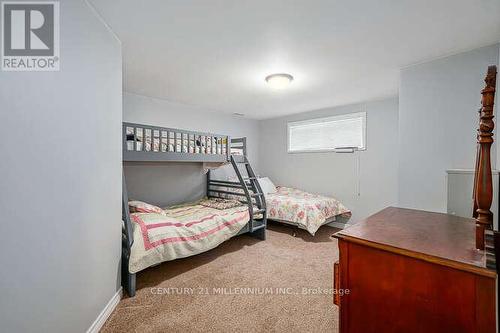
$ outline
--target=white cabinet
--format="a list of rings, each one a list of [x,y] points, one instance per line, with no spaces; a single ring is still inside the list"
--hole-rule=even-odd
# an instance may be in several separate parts
[[[451,169],[447,171],[447,212],[454,215],[466,217],[472,217],[472,210],[473,206],[472,197],[473,190],[474,170],[464,169]],[[493,212],[495,229],[498,230],[498,206],[499,170],[493,170],[493,200],[491,210]]]

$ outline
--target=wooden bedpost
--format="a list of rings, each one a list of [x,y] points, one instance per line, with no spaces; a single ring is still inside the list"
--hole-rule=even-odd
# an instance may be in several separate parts
[[[477,138],[478,142],[478,159],[476,167],[475,187],[474,192],[475,196],[476,220],[476,248],[480,250],[485,250],[485,231],[492,229],[493,216],[490,210],[493,195],[492,176],[490,151],[493,140],[494,119],[493,111],[497,69],[496,66],[489,66],[485,81],[485,86],[481,93],[482,95],[482,107],[480,111],[480,120]]]

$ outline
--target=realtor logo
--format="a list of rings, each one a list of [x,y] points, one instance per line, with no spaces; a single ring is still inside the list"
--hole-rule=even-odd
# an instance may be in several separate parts
[[[5,71],[59,71],[59,2],[55,1],[32,2],[26,1],[5,1],[1,3],[2,11],[2,58],[1,69]]]

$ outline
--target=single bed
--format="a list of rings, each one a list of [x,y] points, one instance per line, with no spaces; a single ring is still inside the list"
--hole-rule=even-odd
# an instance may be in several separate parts
[[[342,226],[351,217],[351,211],[338,200],[335,198],[307,192],[296,188],[281,186],[275,186],[268,177],[257,177],[257,180],[264,195],[266,204],[267,219],[296,226],[307,231],[314,236],[317,230],[323,225],[336,222],[336,226]],[[238,199],[238,197],[233,195],[225,195],[224,197],[228,199]],[[344,223],[337,223],[342,219]]]
[[[338,227],[342,227],[351,218],[351,211],[335,198],[307,192],[296,188],[281,186],[275,186],[269,178],[255,176],[256,180],[265,198],[266,213],[268,219],[296,226],[307,231],[313,236],[322,225],[328,224],[333,222]],[[247,155],[247,145],[246,138],[232,138],[231,141],[236,143],[231,148],[231,153],[237,156],[241,153]],[[239,199],[233,194],[227,194],[230,188],[222,188],[225,197],[229,199]],[[229,177],[228,180],[236,181],[238,179]],[[241,192],[241,190],[234,190]]]
[[[133,225],[133,243],[129,263],[129,272],[134,273],[162,262],[195,255],[213,249],[223,242],[236,235],[243,229],[250,219],[248,207],[244,205],[226,209],[217,209],[201,205],[199,201],[165,209],[160,213],[153,213],[135,212],[130,214]]]
[[[351,215],[351,211],[335,198],[309,193],[295,188],[280,186],[276,186],[274,191],[272,188],[266,194],[266,190],[269,186],[264,189],[268,216],[268,219],[295,225],[302,229],[306,230],[313,236],[322,225],[335,221],[339,216],[348,219]],[[262,187],[262,177],[259,179]]]

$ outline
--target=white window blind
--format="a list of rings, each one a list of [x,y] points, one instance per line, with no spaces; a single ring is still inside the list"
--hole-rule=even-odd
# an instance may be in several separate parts
[[[303,121],[291,122],[288,123],[288,152],[312,152],[329,151],[341,148],[356,148],[363,151],[366,147],[366,112],[355,113]]]

